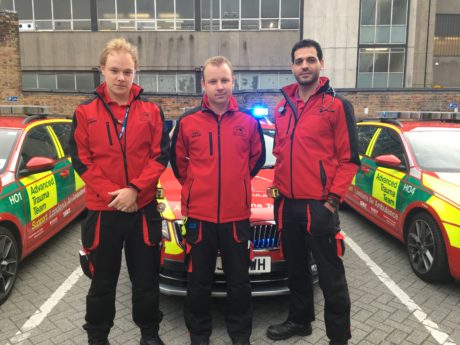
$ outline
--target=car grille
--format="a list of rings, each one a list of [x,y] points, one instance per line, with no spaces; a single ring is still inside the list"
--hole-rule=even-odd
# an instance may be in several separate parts
[[[279,240],[280,234],[277,228],[276,224],[251,224],[252,236],[253,249],[279,249]],[[179,245],[182,246],[181,221],[174,221],[174,228]]]
[[[279,248],[279,237],[280,235],[276,225],[274,224],[267,224],[255,225],[251,225],[252,235],[253,249],[275,249]]]

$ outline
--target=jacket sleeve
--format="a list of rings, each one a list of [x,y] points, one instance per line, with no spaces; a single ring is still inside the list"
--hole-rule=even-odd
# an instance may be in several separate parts
[[[152,136],[150,152],[150,156],[142,171],[136,178],[129,181],[129,185],[139,191],[139,192],[149,188],[155,188],[161,175],[167,166],[169,159],[170,142],[168,130],[164,120],[162,109],[153,104],[153,113],[151,126]]]
[[[259,171],[265,163],[266,158],[265,143],[263,132],[260,124],[257,119],[253,127],[253,131],[250,137],[251,138],[250,149],[249,165],[250,169],[250,174],[251,178],[257,175]]]
[[[182,186],[185,182],[187,177],[188,159],[188,149],[185,138],[183,132],[182,118],[177,123],[173,133],[171,147],[171,158],[170,162],[175,176]]]
[[[334,129],[334,142],[337,159],[338,168],[329,192],[329,196],[333,197],[339,201],[341,201],[360,165],[360,161],[358,151],[358,144],[355,118],[353,106],[346,99],[341,99],[343,105],[339,108]]]
[[[109,177],[105,175],[98,165],[94,162],[89,144],[89,134],[87,128],[87,123],[84,110],[79,106],[75,111],[72,124],[72,129],[69,142],[72,161],[73,166],[85,183],[87,188],[91,188],[93,190],[104,200],[109,204],[113,197],[108,194],[109,192],[122,188],[119,185],[111,181]]]

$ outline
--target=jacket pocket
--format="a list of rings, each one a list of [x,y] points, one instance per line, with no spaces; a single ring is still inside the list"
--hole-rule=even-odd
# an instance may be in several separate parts
[[[143,225],[142,227],[144,243],[148,246],[154,246],[158,245],[161,241],[162,235],[162,219],[155,206],[155,203],[151,203],[142,209],[142,219]]]
[[[100,234],[100,225],[101,211],[94,211],[88,210],[87,216],[84,222],[81,227],[81,237],[82,245],[85,251],[89,252],[95,250],[99,246]]]
[[[191,199],[191,193],[194,181],[193,178],[191,182],[190,183],[190,187],[189,185],[188,191],[186,205],[187,212],[189,211],[189,207]]]
[[[108,137],[109,145],[113,145],[113,143],[111,135],[110,126],[109,122],[106,122],[106,128]]]
[[[324,205],[323,201],[315,200],[309,200],[307,204],[308,226],[308,231],[313,235],[322,236],[334,234],[336,233],[336,226],[338,223],[338,216],[337,211],[333,213],[327,209]]]
[[[209,132],[209,151],[211,157],[213,154],[213,143],[212,132]]]
[[[250,208],[250,196],[249,192],[251,192],[250,186],[249,188],[248,186],[247,179],[243,179],[244,189],[245,195],[245,199],[246,203],[245,204],[247,208]]]

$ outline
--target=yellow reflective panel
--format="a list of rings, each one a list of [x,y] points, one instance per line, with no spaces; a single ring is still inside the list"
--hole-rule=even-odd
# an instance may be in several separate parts
[[[20,179],[20,182],[26,187],[30,208],[30,218],[33,220],[48,211],[52,208],[57,205],[57,195],[56,184],[54,176],[48,172],[44,172],[31,175]]]
[[[425,202],[429,205],[434,209],[443,223],[447,233],[451,246],[455,247],[460,248],[460,210],[451,204],[440,198],[435,196],[433,196]]]
[[[445,224],[444,222],[444,224],[449,240],[451,246],[456,248],[460,248],[460,227],[449,224]]]
[[[460,206],[460,180],[458,185],[435,177],[427,174],[423,174],[422,181],[423,185],[424,185],[428,188],[432,189],[435,193],[439,194],[456,203]]]
[[[373,182],[372,196],[376,199],[393,208],[396,209],[396,200],[398,192],[398,188],[401,181],[404,177],[405,173],[392,169],[379,167],[376,171]]]

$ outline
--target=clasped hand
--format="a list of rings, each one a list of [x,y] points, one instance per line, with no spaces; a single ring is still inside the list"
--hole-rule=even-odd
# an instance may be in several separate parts
[[[108,204],[109,207],[117,209],[119,211],[131,213],[136,212],[138,208],[136,201],[138,192],[131,188],[123,188],[118,190],[107,193],[115,198]]]

